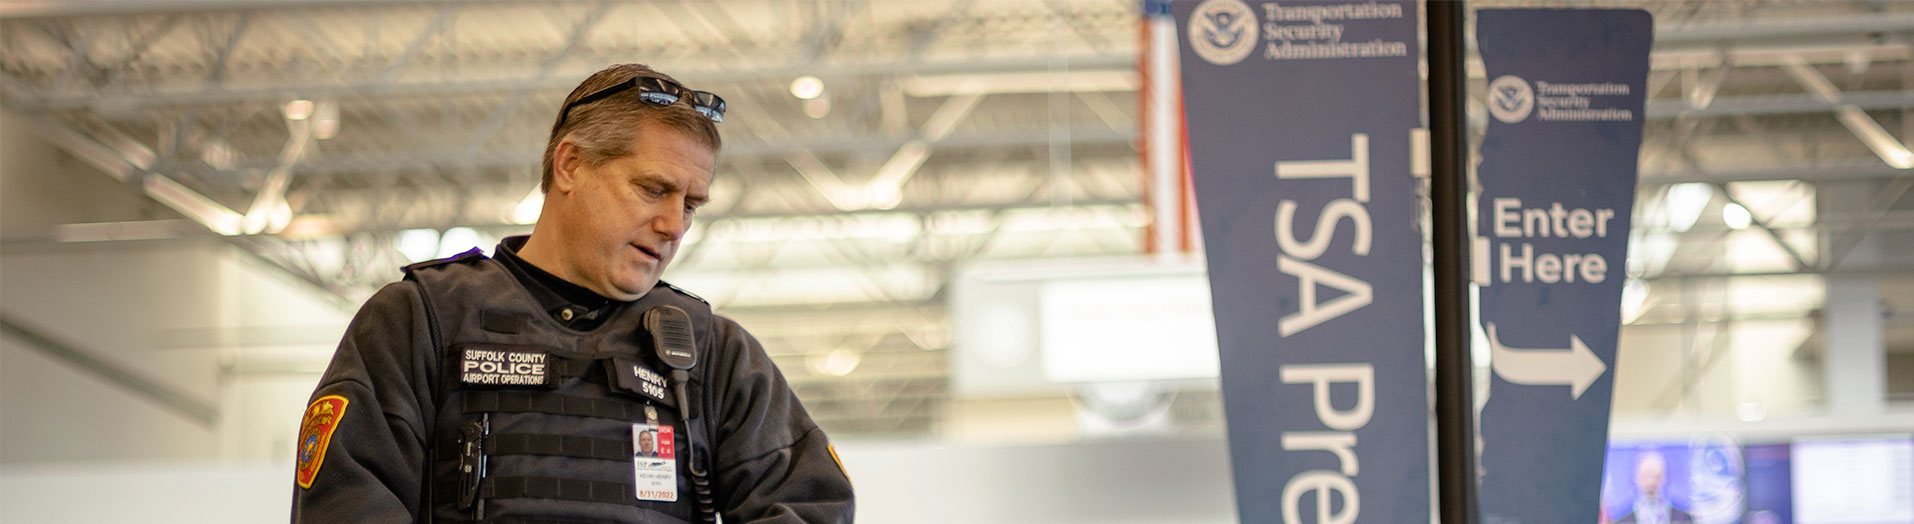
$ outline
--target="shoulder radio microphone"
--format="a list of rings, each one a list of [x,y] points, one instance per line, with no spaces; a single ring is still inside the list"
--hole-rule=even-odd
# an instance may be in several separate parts
[[[644,314],[644,324],[652,339],[655,355],[670,369],[670,382],[680,415],[686,426],[686,441],[690,450],[688,465],[692,478],[697,508],[702,522],[708,523],[715,522],[714,500],[708,473],[698,455],[698,444],[691,436],[691,406],[688,397],[689,370],[697,364],[698,358],[694,332],[689,314],[677,307],[666,305],[652,308]]]

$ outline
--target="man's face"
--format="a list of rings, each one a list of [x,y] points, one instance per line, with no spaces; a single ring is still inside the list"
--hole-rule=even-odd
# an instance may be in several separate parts
[[[650,432],[641,432],[639,436],[639,449],[641,452],[650,453],[655,449],[655,441]]]
[[[662,125],[643,124],[630,156],[608,160],[597,166],[579,161],[569,185],[570,203],[563,211],[571,235],[559,248],[567,252],[570,280],[614,300],[637,300],[653,288],[672,259],[690,224],[694,210],[708,199],[716,158],[715,151],[674,129]]]
[[[1658,497],[1664,478],[1665,465],[1662,459],[1651,457],[1639,461],[1636,468],[1636,483],[1640,493],[1653,497]]]

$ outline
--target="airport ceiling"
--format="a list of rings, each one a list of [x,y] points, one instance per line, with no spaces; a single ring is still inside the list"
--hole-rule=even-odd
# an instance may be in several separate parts
[[[729,312],[760,332],[826,424],[854,433],[922,435],[935,425],[948,399],[946,288],[954,272],[969,261],[1115,257],[1144,254],[1147,219],[1138,149],[1140,3],[1134,0],[424,2],[175,0],[171,1],[0,2],[0,98],[16,122],[155,201],[149,222],[66,225],[33,242],[118,241],[217,236],[348,303],[391,278],[408,259],[398,240],[466,226],[457,238],[484,241],[530,229],[520,209],[536,187],[540,157],[556,105],[578,80],[609,63],[643,62],[728,99],[724,150],[714,196],[677,267]],[[1629,269],[1650,298],[1638,322],[1691,321],[1690,301],[1696,287],[1664,283],[1844,274],[1904,277],[1914,273],[1914,254],[1895,256],[1914,228],[1906,138],[1914,134],[1914,1],[1706,1],[1681,2],[1476,2],[1472,6],[1641,6],[1655,13],[1657,25],[1642,165],[1638,246]],[[822,81],[822,95],[807,101],[793,96],[793,82],[803,75]],[[1718,218],[1730,204],[1748,209],[1751,225],[1735,231]],[[836,281],[836,293],[765,292]],[[1664,210],[1685,205],[1704,212],[1690,219]],[[1791,314],[1812,314],[1817,298]]]

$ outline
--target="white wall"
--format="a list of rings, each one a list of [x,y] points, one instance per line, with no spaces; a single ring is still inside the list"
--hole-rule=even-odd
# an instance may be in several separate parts
[[[1790,415],[1815,412],[1820,407],[1810,401],[1822,392],[1819,362],[1796,357],[1812,328],[1809,320],[1758,320],[1719,324],[1703,323],[1693,328],[1692,341],[1684,331],[1692,328],[1677,324],[1628,326],[1620,330],[1612,411],[1619,417],[1671,416],[1678,417],[1729,417],[1743,401],[1760,403],[1769,414]]]
[[[48,337],[81,349],[120,368],[198,401],[212,404],[220,398],[219,354],[165,350],[156,345],[167,326],[206,326],[217,322],[218,274],[203,268],[215,263],[206,252],[173,248],[129,252],[125,250],[1,255],[0,312]],[[217,451],[216,427],[203,426],[115,384],[54,358],[15,338],[6,337],[0,347],[0,417],[0,462],[212,456]]]
[[[88,353],[120,369],[219,410],[218,420],[210,426],[14,337],[0,338],[0,443],[0,463],[169,458],[263,458],[272,456],[271,442],[290,439],[306,397],[349,318],[346,312],[213,239],[132,246],[66,248],[47,252],[0,254],[1,314],[44,335]],[[276,331],[313,334],[306,340],[257,340],[249,334]]]
[[[23,465],[10,464],[0,471],[0,521],[15,523],[82,524],[113,522],[134,522],[152,524],[251,524],[289,520],[293,473],[290,461],[272,464],[217,464],[200,461],[160,461],[152,462]]]
[[[338,303],[209,234],[191,239],[93,244],[53,242],[52,227],[66,223],[175,218],[167,210],[144,199],[136,189],[96,171],[31,133],[14,115],[0,111],[0,247],[0,316],[219,412],[210,425],[18,337],[0,335],[0,464],[10,469],[32,463],[213,459],[241,460],[289,457],[300,410],[351,313]]]

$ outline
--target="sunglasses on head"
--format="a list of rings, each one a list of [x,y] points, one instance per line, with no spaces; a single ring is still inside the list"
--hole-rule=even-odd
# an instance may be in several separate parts
[[[562,108],[555,128],[562,128],[569,113],[573,108],[598,101],[630,89],[637,89],[641,100],[656,106],[663,107],[673,104],[682,99],[689,99],[692,108],[715,123],[722,122],[726,106],[722,98],[710,92],[690,90],[675,82],[657,78],[638,76],[598,90],[584,96],[566,105]]]

